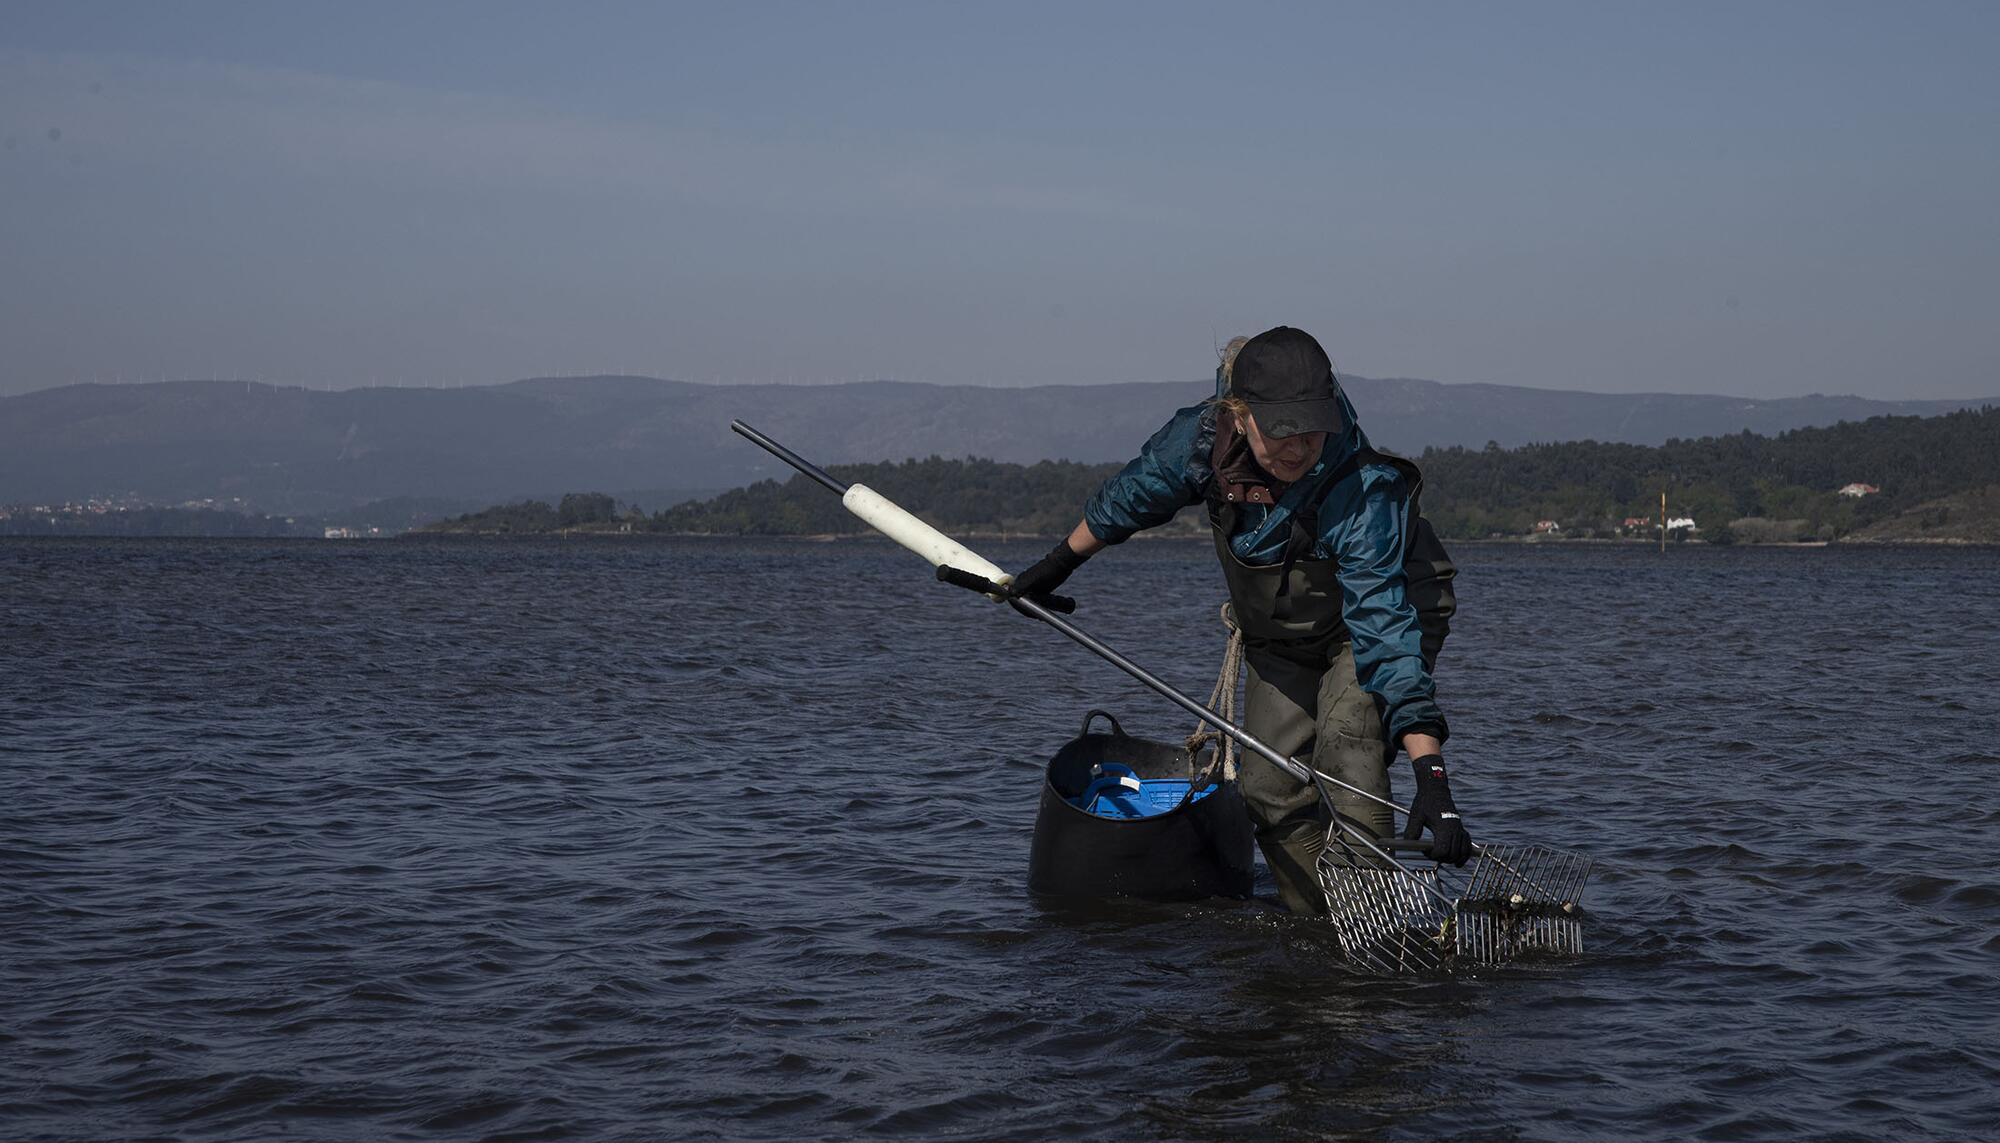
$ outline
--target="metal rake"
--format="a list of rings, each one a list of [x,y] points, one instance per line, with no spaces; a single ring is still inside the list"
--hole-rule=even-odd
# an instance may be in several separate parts
[[[1529,955],[1579,955],[1582,951],[1582,894],[1593,863],[1587,856],[1535,844],[1490,844],[1477,846],[1474,859],[1461,873],[1436,866],[1417,870],[1394,857],[1392,851],[1425,851],[1429,844],[1376,839],[1353,823],[1336,818],[1316,867],[1337,942],[1347,960],[1364,969],[1385,974],[1438,971],[1460,964],[1497,964]]]

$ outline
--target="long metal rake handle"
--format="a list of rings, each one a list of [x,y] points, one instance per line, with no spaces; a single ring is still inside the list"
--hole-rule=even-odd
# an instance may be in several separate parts
[[[1316,772],[1275,751],[1165,683],[1129,659],[1052,614],[1050,610],[1033,601],[1009,598],[1017,610],[1043,621],[1209,723],[1303,782],[1310,782]],[[729,428],[834,493],[843,495],[848,486],[774,439],[739,420],[732,420]],[[1010,597],[1007,589],[962,570],[943,565],[938,568],[939,580],[982,593]],[[1342,789],[1408,816],[1408,808],[1326,774],[1317,777]]]

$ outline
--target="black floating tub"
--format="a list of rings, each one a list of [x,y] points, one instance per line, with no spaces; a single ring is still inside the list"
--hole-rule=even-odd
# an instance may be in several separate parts
[[[1048,763],[1031,848],[1029,889],[1038,894],[1074,898],[1133,897],[1156,900],[1192,900],[1213,897],[1247,898],[1251,895],[1253,834],[1238,783],[1198,772],[1198,761],[1185,747],[1128,736],[1114,717],[1099,709],[1087,713],[1079,736],[1062,747]],[[1093,733],[1090,724],[1101,715],[1110,726],[1110,733]]]

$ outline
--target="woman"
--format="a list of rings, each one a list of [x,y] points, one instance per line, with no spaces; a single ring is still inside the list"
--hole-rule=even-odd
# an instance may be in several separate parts
[[[1185,506],[1206,502],[1248,668],[1245,728],[1271,746],[1351,785],[1388,797],[1388,764],[1399,746],[1411,758],[1418,785],[1407,837],[1431,829],[1434,857],[1463,865],[1472,845],[1452,801],[1440,750],[1449,730],[1435,700],[1431,669],[1451,608],[1448,563],[1437,548],[1433,563],[1412,562],[1427,587],[1428,634],[1412,595],[1406,565],[1419,522],[1411,507],[1419,478],[1413,465],[1371,449],[1319,343],[1301,330],[1280,326],[1231,346],[1216,400],[1181,410],[1085,503],[1082,522],[1050,554],[1013,581],[1024,593],[1051,593],[1096,552],[1171,519]],[[1241,785],[1282,901],[1295,913],[1325,912],[1315,870],[1329,822],[1315,790],[1260,757],[1248,755],[1241,771]],[[1387,808],[1336,789],[1335,810],[1382,838],[1394,828]]]

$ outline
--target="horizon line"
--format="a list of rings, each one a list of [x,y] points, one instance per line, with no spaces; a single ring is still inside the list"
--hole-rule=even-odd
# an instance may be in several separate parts
[[[325,394],[387,390],[417,392],[437,392],[503,388],[527,383],[611,380],[639,381],[710,388],[775,388],[798,389],[890,384],[945,389],[985,389],[1023,392],[1052,389],[1091,389],[1146,385],[1211,385],[1213,378],[1020,384],[928,381],[885,377],[827,380],[696,380],[617,372],[538,374],[500,381],[466,383],[462,380],[441,379],[432,383],[368,383],[339,386],[247,377],[165,377],[127,381],[121,378],[69,382],[0,395],[1,401],[78,388],[121,388],[189,384],[258,386],[267,390]],[[1813,392],[1781,397],[1749,397],[1723,392],[1676,392],[1662,391],[1608,392],[1600,390],[1554,388],[1475,381],[1456,382],[1404,376],[1377,377],[1346,373],[1346,380],[1388,384],[1407,383],[1455,388],[1482,388],[1610,398],[1711,398],[1761,405],[1803,400],[1856,400],[1879,404],[2000,404],[2000,395],[1949,397],[1869,398],[1858,394]]]

